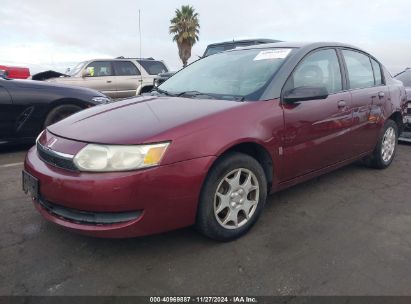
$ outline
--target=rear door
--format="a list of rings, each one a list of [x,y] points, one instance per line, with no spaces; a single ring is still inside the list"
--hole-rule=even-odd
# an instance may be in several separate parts
[[[13,111],[13,106],[11,97],[8,91],[3,85],[3,83],[9,80],[0,80],[0,144],[6,140],[6,139],[10,139],[13,135],[13,124],[15,117],[15,111]]]
[[[291,104],[283,103],[285,128],[284,141],[282,182],[328,166],[348,158],[350,145],[349,138],[347,134],[352,124],[352,114],[350,106],[350,93],[344,90],[341,66],[336,50],[332,48],[326,48],[309,53],[298,65],[288,80],[283,90],[284,91],[303,86],[319,86],[326,87],[329,94],[327,98],[319,100],[308,100]]]
[[[110,97],[115,98],[117,97],[116,92],[116,78],[114,74],[114,70],[113,68],[112,61],[93,61],[84,68],[89,72],[88,76],[82,78],[83,84],[80,85],[100,91]]]
[[[117,98],[122,98],[134,96],[136,95],[136,91],[139,84],[140,77],[141,73],[134,63],[130,61],[114,61],[114,66],[116,77],[116,82]]]
[[[347,80],[352,99],[353,117],[353,127],[351,137],[352,154],[355,155],[371,151],[375,146],[380,128],[378,124],[378,120],[381,115],[383,106],[389,94],[388,87],[384,84],[384,80],[380,65],[377,61],[373,59],[366,54],[356,50],[346,49],[342,49],[341,51],[345,64],[347,72]]]

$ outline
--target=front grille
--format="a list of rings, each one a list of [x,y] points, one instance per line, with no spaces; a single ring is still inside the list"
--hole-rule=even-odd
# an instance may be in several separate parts
[[[45,162],[51,165],[64,169],[74,171],[78,171],[73,161],[73,156],[64,156],[60,153],[54,151],[47,148],[42,145],[37,141],[37,152],[40,158]]]
[[[40,198],[37,202],[47,211],[55,216],[68,221],[80,224],[97,225],[105,225],[128,222],[137,219],[142,213],[141,211],[119,212],[95,212],[85,211],[63,207],[63,206],[55,204]]]

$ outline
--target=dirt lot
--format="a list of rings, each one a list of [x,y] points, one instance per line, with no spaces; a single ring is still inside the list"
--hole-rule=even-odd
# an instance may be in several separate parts
[[[353,165],[271,196],[262,217],[246,237],[230,243],[217,243],[204,238],[190,228],[150,237],[122,240],[97,239],[73,234],[43,220],[20,189],[21,170],[25,147],[0,150],[0,209],[2,227],[0,231],[0,295],[195,295],[391,295],[411,295],[411,145],[400,145],[396,160],[389,169],[382,171],[368,169],[358,165]]]

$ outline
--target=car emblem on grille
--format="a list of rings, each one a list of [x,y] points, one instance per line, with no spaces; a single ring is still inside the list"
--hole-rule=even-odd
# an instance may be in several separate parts
[[[48,148],[52,148],[53,145],[57,142],[57,138],[52,138],[47,145]]]

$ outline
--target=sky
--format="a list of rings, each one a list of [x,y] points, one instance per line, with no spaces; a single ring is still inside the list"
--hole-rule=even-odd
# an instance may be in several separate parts
[[[335,41],[349,43],[362,48],[378,58],[393,74],[411,66],[411,11],[410,0],[215,0],[118,0],[114,1],[96,0],[74,0],[66,1],[44,0],[1,0],[0,9],[0,64],[24,66],[30,67],[32,74],[49,69],[64,72],[67,67],[71,67],[81,61],[98,58],[113,58],[118,56],[133,57],[140,57],[139,18],[139,9],[141,16],[141,56],[164,60],[171,70],[181,69],[182,64],[178,55],[177,47],[168,31],[175,9],[187,4],[192,5],[199,14],[200,26],[200,41],[193,46],[191,61],[196,60],[204,51],[208,44],[235,39],[256,38],[269,38],[287,41]]]

